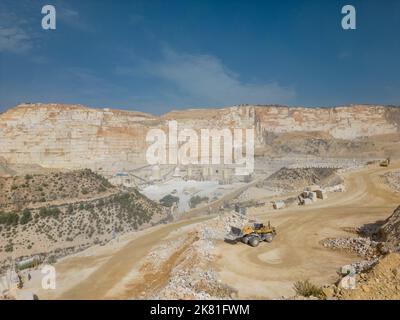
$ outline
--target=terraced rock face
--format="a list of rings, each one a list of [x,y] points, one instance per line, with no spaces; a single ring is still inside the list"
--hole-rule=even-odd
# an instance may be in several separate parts
[[[375,152],[382,150],[381,141],[389,143],[394,150],[399,150],[400,136],[399,108],[393,107],[357,105],[348,107],[326,108],[292,108],[277,106],[244,106],[219,109],[203,109],[174,111],[159,117],[143,113],[105,109],[93,109],[78,105],[46,104],[22,104],[0,115],[0,156],[12,163],[32,163],[55,168],[102,168],[106,170],[137,164],[145,163],[145,151],[148,145],[145,140],[148,130],[154,128],[167,130],[168,120],[177,120],[180,128],[191,128],[196,129],[247,128],[254,127],[256,131],[256,148],[262,153],[283,155],[288,154],[330,154],[349,155],[364,152]],[[385,139],[377,142],[374,138],[385,134]]]
[[[154,121],[151,116],[143,113],[135,112],[97,110],[75,105],[21,105],[0,115],[0,155],[12,163],[36,163],[47,167],[68,168],[78,168],[93,167],[99,163],[106,163],[111,166],[113,162],[143,162],[144,157],[143,150],[145,146],[144,134]]]

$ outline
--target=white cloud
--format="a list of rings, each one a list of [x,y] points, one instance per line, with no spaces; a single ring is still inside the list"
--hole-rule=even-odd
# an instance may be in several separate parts
[[[10,3],[8,2],[0,2],[0,52],[19,53],[24,53],[28,51],[33,47],[33,39],[35,35],[33,33],[29,27],[29,20],[24,16],[19,16],[14,12]]]
[[[60,5],[56,7],[57,11],[57,15],[56,16],[58,20],[68,26],[77,29],[81,31],[92,31],[92,27],[88,24],[86,22],[84,18],[82,18],[79,12],[67,6],[69,5],[63,1],[59,1]]]
[[[32,47],[31,38],[24,30],[24,29],[19,26],[14,26],[8,27],[4,26],[0,26],[0,52],[5,52],[20,53],[25,52]]]
[[[209,55],[178,53],[170,49],[163,50],[163,59],[156,63],[148,64],[145,69],[151,74],[172,84],[176,87],[177,91],[176,96],[183,95],[185,101],[192,100],[196,105],[198,102],[212,106],[216,106],[247,103],[252,104],[283,103],[288,103],[295,97],[295,93],[293,89],[284,87],[275,82],[262,83],[242,82],[239,75],[225,67],[222,62],[213,56]]]
[[[43,15],[33,15],[34,11],[39,12],[42,6],[25,1],[19,3],[18,10],[12,6],[12,2],[0,2],[0,52],[7,52],[20,54],[28,52],[37,45],[38,40],[41,36],[40,22]],[[82,18],[78,11],[71,8],[68,3],[61,1],[55,1],[56,10],[57,28],[59,27],[58,22],[72,28],[82,31],[92,31],[92,27]]]

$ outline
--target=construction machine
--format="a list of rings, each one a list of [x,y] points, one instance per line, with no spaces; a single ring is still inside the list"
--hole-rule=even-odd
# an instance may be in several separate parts
[[[235,227],[231,227],[230,233],[226,235],[225,239],[229,241],[235,243],[239,241],[245,244],[247,244],[253,247],[257,247],[261,241],[265,241],[271,243],[276,235],[276,229],[270,225],[270,221],[266,227],[263,223],[256,223],[244,226],[242,229]]]
[[[383,167],[388,167],[390,164],[390,158],[388,158],[386,159],[381,162],[380,161],[380,166]]]

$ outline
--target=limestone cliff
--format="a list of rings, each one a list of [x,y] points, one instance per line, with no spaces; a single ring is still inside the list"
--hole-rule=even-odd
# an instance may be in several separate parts
[[[34,163],[49,167],[59,167],[72,168],[87,167],[94,168],[104,166],[108,168],[115,166],[121,168],[125,164],[145,164],[144,152],[147,146],[145,139],[147,131],[152,128],[166,128],[168,120],[177,120],[180,128],[245,128],[254,127],[256,131],[256,148],[273,148],[274,140],[289,135],[287,139],[292,140],[291,133],[298,137],[298,133],[306,134],[306,139],[315,134],[324,141],[351,141],[355,139],[371,138],[382,135],[397,135],[400,131],[400,108],[396,107],[359,105],[330,108],[296,108],[277,106],[237,106],[220,109],[193,109],[171,112],[159,117],[144,113],[107,109],[94,109],[78,105],[48,104],[22,104],[0,115],[0,157],[4,157],[9,163]],[[281,152],[287,152],[282,147]]]

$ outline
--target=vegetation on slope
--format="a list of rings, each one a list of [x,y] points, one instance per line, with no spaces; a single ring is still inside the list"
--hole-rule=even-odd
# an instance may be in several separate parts
[[[88,169],[65,172],[57,172],[46,174],[39,174],[35,175],[27,174],[24,176],[4,177],[0,177],[0,210],[19,210],[29,205],[42,204],[53,201],[62,200],[84,198],[89,198],[108,193],[117,190],[106,178]]]

